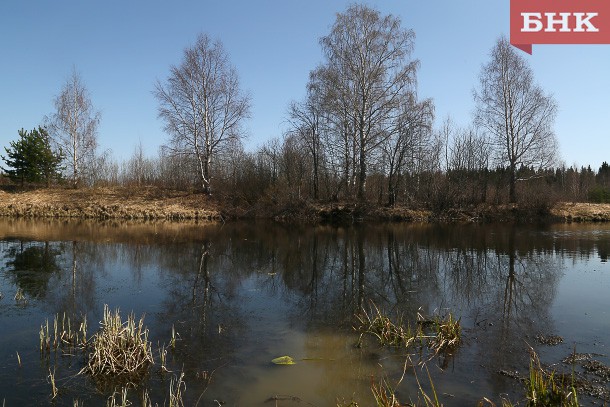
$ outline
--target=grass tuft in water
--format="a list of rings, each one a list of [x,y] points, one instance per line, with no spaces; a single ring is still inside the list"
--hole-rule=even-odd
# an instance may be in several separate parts
[[[395,394],[395,390],[389,384],[385,378],[383,378],[377,382],[373,380],[371,382],[371,390],[377,407],[400,407],[401,405]]]
[[[40,328],[39,334],[40,342],[40,349],[42,356],[47,356],[51,350],[56,350],[61,347],[73,349],[79,346],[85,346],[87,342],[87,326],[86,317],[84,317],[77,331],[72,329],[74,325],[69,317],[64,313],[61,319],[59,315],[55,315],[53,322],[53,331],[50,330],[48,319]]]
[[[555,372],[547,372],[541,365],[538,355],[530,348],[530,361],[529,378],[527,382],[526,395],[528,402],[527,407],[534,407],[558,406],[565,407],[578,407],[579,405],[577,393],[575,387],[556,380]]]
[[[186,385],[184,381],[184,374],[182,371],[179,377],[173,376],[170,381],[169,390],[169,396],[162,405],[170,407],[183,407],[185,406],[183,398],[186,390]],[[128,398],[130,389],[133,388],[129,385],[121,386],[120,390],[115,390],[111,396],[107,400],[106,407],[125,407],[135,405]],[[143,389],[140,394],[138,406],[146,407],[160,406],[158,403],[153,404],[147,389]]]
[[[128,387],[123,387],[120,392],[116,391],[109,397],[106,403],[106,407],[126,407],[131,406],[131,401],[130,403],[127,397],[128,395]],[[118,401],[116,400],[118,396]]]
[[[405,327],[401,318],[395,323],[374,304],[371,304],[371,309],[369,313],[363,310],[360,314],[355,316],[359,324],[355,329],[361,333],[357,343],[358,348],[362,345],[363,336],[366,334],[372,334],[377,338],[380,345],[385,346],[408,347],[414,343],[421,335],[421,331],[417,329],[414,331],[408,323]]]
[[[444,317],[437,316],[434,320],[434,337],[430,339],[430,347],[437,353],[451,353],[461,344],[461,334],[462,332],[460,322],[460,318],[456,320],[450,312]]]
[[[100,330],[90,339],[92,351],[89,355],[87,365],[81,370],[95,378],[104,379],[123,378],[138,383],[146,374],[150,366],[154,363],[152,353],[151,344],[148,340],[148,331],[143,324],[143,316],[137,323],[133,314],[130,314],[125,322],[123,322],[118,309],[113,313],[106,304]]]
[[[184,381],[184,374],[182,371],[180,375],[176,380],[176,376],[172,377],[170,382],[169,393],[169,407],[184,407],[183,395],[186,390],[186,385]]]

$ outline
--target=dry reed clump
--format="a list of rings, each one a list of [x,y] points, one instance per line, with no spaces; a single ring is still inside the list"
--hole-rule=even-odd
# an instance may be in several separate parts
[[[137,323],[133,314],[130,314],[125,322],[122,321],[118,308],[113,314],[105,304],[103,320],[100,329],[91,339],[91,345],[92,351],[89,355],[87,365],[80,371],[87,373],[93,377],[106,379],[121,378],[129,380],[139,380],[148,372],[148,368],[154,363],[151,344],[148,340],[148,331],[143,325],[143,316]]]

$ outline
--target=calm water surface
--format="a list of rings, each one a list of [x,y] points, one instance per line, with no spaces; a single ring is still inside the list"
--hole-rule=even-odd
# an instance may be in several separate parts
[[[373,303],[390,313],[414,321],[418,313],[429,316],[450,311],[462,321],[465,342],[453,357],[431,358],[426,364],[441,401],[446,406],[474,405],[484,396],[498,403],[501,397],[522,401],[521,383],[498,372],[503,371],[526,373],[529,365],[528,346],[534,347],[545,364],[570,373],[572,366],[560,362],[573,351],[594,354],[594,359],[609,366],[610,302],[610,225],[515,226],[368,225],[348,228],[250,223],[215,225],[0,220],[0,400],[5,406],[50,405],[51,386],[47,377],[54,368],[59,392],[55,405],[71,405],[77,399],[86,406],[104,405],[112,390],[101,388],[78,372],[86,363],[82,354],[40,357],[38,329],[47,320],[64,313],[76,320],[86,316],[90,335],[99,326],[104,304],[145,318],[157,363],[144,383],[154,403],[165,404],[171,376],[184,371],[186,385],[185,404],[202,406],[335,405],[338,400],[357,400],[361,406],[371,405],[370,380],[384,377],[393,384],[401,378],[407,351],[381,348],[370,340],[361,348],[355,348],[354,314]],[[401,401],[417,400],[416,374],[425,389],[429,389],[428,373],[420,368],[410,368],[396,390]],[[171,339],[173,325],[178,337],[176,348],[168,352],[168,369],[175,373],[160,373],[157,348]],[[564,342],[556,346],[540,345],[535,338],[537,334],[562,336]],[[273,366],[271,359],[288,354],[298,362],[293,366]],[[130,392],[130,399],[138,406],[137,391]],[[608,384],[599,379],[597,384],[608,392]],[[24,295],[25,300],[14,300],[18,291]]]

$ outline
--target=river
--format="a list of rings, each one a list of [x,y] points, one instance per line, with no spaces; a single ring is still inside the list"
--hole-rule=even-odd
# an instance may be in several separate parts
[[[67,314],[75,324],[86,316],[89,336],[98,329],[105,304],[124,315],[143,316],[156,363],[138,387],[127,394],[136,406],[144,388],[154,404],[167,404],[170,381],[184,372],[184,401],[186,406],[239,406],[298,405],[331,406],[356,400],[361,406],[372,405],[371,384],[384,379],[403,403],[419,400],[418,380],[426,394],[432,394],[431,383],[444,406],[476,405],[484,396],[500,405],[501,398],[523,403],[523,384],[512,376],[527,376],[530,346],[549,369],[581,375],[607,394],[609,378],[588,372],[580,365],[561,362],[575,351],[608,367],[610,339],[610,225],[598,224],[506,225],[369,224],[347,227],[245,222],[197,225],[192,223],[142,223],[0,219],[0,401],[4,406],[39,405],[72,405],[76,399],[84,406],[105,405],[113,390],[78,372],[86,364],[87,352],[77,350],[40,353],[39,331],[46,321]],[[376,308],[409,322],[450,313],[461,321],[462,343],[452,354],[435,355],[415,349],[381,347],[371,336],[359,348],[356,314]],[[276,366],[270,360],[288,354],[297,364],[289,366]],[[554,346],[541,342],[540,337],[560,337],[562,341]],[[160,368],[160,350],[166,349],[166,371]],[[583,401],[601,404],[602,400],[582,394]],[[58,393],[52,402],[51,371]],[[415,364],[405,368],[407,357]]]

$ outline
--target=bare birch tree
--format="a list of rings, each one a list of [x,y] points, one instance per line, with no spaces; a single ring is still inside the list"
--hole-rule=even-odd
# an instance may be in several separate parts
[[[533,167],[537,169],[547,168],[555,162],[557,151],[557,143],[553,129],[557,106],[552,96],[546,94],[534,81],[533,72],[523,57],[517,53],[506,38],[502,37],[496,43],[491,53],[491,59],[488,64],[484,65],[480,77],[480,85],[474,96],[477,106],[475,117],[475,123],[487,132],[494,146],[498,164],[509,167],[509,202],[516,202],[516,193],[517,171],[520,166]]]
[[[220,42],[211,40],[207,35],[200,34],[192,47],[185,49],[182,63],[178,66],[172,66],[166,83],[157,82],[154,93],[159,103],[158,114],[165,124],[165,129],[171,138],[167,147],[174,154],[184,157],[189,156],[196,159],[198,166],[198,176],[205,194],[211,194],[211,167],[216,153],[228,144],[231,139],[244,137],[240,127],[241,122],[249,116],[250,99],[240,91],[238,76],[235,69],[229,64],[228,56]]]
[[[77,187],[86,171],[93,171],[93,165],[97,144],[97,130],[101,116],[100,112],[95,110],[92,103],[88,92],[78,72],[74,69],[64,85],[60,93],[54,100],[56,111],[45,120],[48,129],[55,142],[61,149],[65,155],[68,170],[72,179],[73,186]]]
[[[418,61],[410,59],[415,35],[413,31],[402,29],[400,19],[391,15],[383,16],[377,11],[366,6],[357,4],[349,7],[345,13],[339,13],[329,35],[320,40],[326,59],[323,79],[327,84],[323,87],[329,95],[326,100],[333,103],[338,125],[350,130],[352,139],[350,145],[354,148],[357,171],[357,195],[360,200],[364,199],[365,186],[367,175],[367,166],[374,150],[393,132],[392,123],[397,123],[400,112],[400,99],[407,89],[415,84]]]
[[[312,169],[313,199],[319,199],[320,175],[322,169],[323,145],[321,137],[322,117],[322,111],[323,105],[320,99],[320,81],[317,75],[317,71],[310,72],[310,79],[307,88],[307,96],[305,100],[301,102],[292,102],[289,107],[289,119],[292,126],[292,131],[301,141],[306,148],[312,162]]]

